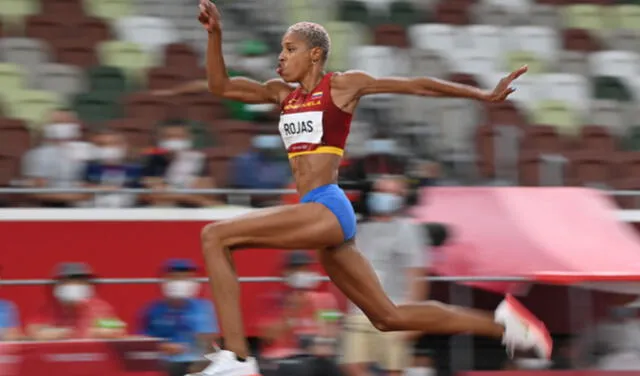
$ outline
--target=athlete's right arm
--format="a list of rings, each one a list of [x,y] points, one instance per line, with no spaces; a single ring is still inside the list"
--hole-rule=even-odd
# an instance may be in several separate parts
[[[222,51],[222,40],[220,24],[220,15],[214,4],[207,0],[201,0],[199,21],[203,24],[208,32],[208,41],[206,61],[208,89],[215,95],[224,98],[252,104],[271,103],[280,104],[293,89],[292,87],[281,80],[275,79],[262,83],[243,77],[229,78]]]

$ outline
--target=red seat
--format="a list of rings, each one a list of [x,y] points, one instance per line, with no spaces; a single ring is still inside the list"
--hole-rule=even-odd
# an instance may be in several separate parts
[[[52,15],[67,20],[72,17],[76,16],[75,17],[84,15],[84,12],[82,0],[45,0],[40,2],[42,8],[41,11],[42,14]]]
[[[9,186],[12,180],[17,177],[19,173],[20,159],[15,156],[0,154],[0,187],[5,186],[3,187]]]
[[[614,160],[615,158],[616,168],[614,172],[616,178],[623,178],[640,177],[640,152],[629,151],[631,152],[618,152],[613,156]]]
[[[188,119],[205,123],[209,123],[218,120],[227,118],[228,114],[225,105],[216,98],[207,94],[195,94],[191,95],[183,96],[180,100],[184,112],[184,116]]]
[[[488,123],[496,125],[511,125],[520,127],[524,127],[528,124],[526,118],[511,101],[504,101],[506,102],[494,103],[487,103],[485,107],[487,116]]]
[[[125,100],[125,116],[128,118],[136,118],[145,119],[153,123],[158,123],[174,117],[174,109],[175,105],[171,100],[154,96],[146,93],[138,93],[128,96]]]
[[[87,38],[81,37],[73,39],[66,39],[56,40],[53,44],[57,61],[60,63],[77,66],[86,69],[94,66],[98,64],[98,59],[95,52],[93,41]]]
[[[7,156],[20,158],[31,146],[32,142],[30,134],[24,122],[16,119],[2,118],[0,121],[0,150],[3,155]]]
[[[609,153],[595,152],[588,150],[584,150],[568,154],[570,165],[569,171],[570,179],[572,185],[607,184],[611,182],[612,161]]]
[[[616,141],[613,135],[609,131],[607,127],[596,125],[588,125],[581,128],[580,136],[581,138],[581,148],[589,150],[603,152],[603,151],[610,152],[614,152],[616,149]]]
[[[41,39],[50,42],[62,39],[66,36],[67,25],[63,19],[57,16],[53,16],[49,14],[39,14],[26,17],[25,28],[25,37],[36,39]]]
[[[82,30],[82,37],[92,42],[94,46],[101,42],[111,40],[113,36],[110,27],[105,21],[100,18],[91,16],[83,16],[85,17],[80,17],[69,20],[67,31],[67,37],[73,38],[78,36],[78,30]]]
[[[613,187],[617,190],[640,190],[640,178],[636,177],[629,177],[616,180],[612,183]],[[624,209],[636,209],[640,208],[640,196],[613,196],[615,200],[620,207]]]
[[[495,174],[495,138],[497,134],[496,128],[490,125],[484,125],[476,128],[475,139],[476,152],[478,156],[478,166],[481,176],[486,179],[494,178]]]
[[[522,150],[519,157],[518,167],[519,173],[519,184],[523,186],[540,186],[540,151],[536,150]]]
[[[185,77],[180,68],[174,67],[156,67],[148,70],[147,75],[147,81],[148,89],[152,90],[167,89],[172,88],[180,84],[185,82]]]
[[[257,134],[258,129],[255,124],[248,122],[231,120],[222,122],[216,121],[212,122],[214,128],[217,128],[214,132],[218,135],[222,145],[228,146],[233,150],[235,150],[236,155],[244,152],[250,148],[253,137]]]
[[[387,24],[377,26],[374,30],[374,43],[377,45],[389,46],[393,47],[406,48],[410,45],[408,37],[405,28],[399,25]]]
[[[524,128],[525,132],[522,145],[522,149],[535,150],[550,153],[558,153],[563,149],[562,141],[557,132],[555,127],[544,125],[531,125]]]
[[[175,67],[183,70],[184,71],[190,71],[193,69],[199,69],[199,57],[196,51],[192,47],[187,44],[181,43],[174,43],[166,46],[164,51],[165,61],[165,67]]]
[[[563,33],[563,39],[564,49],[566,50],[584,52],[589,52],[589,53],[598,51],[602,48],[600,44],[587,30],[579,29],[565,29]]]
[[[468,10],[471,2],[463,0],[449,0],[445,1],[441,1],[436,5],[434,13],[435,22],[456,25],[465,25],[469,24],[470,19]]]

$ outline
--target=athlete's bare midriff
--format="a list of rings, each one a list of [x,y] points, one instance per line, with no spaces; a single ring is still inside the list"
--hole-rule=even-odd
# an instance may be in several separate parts
[[[331,154],[309,154],[307,155],[300,155],[290,159],[290,164],[294,178],[297,190],[301,197],[310,191],[321,186],[329,184],[336,184],[338,180],[338,172],[342,156]]]

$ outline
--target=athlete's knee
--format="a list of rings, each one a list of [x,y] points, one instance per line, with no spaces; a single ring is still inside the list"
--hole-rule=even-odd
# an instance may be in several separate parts
[[[382,332],[398,331],[402,329],[401,321],[402,321],[397,310],[393,311],[382,315],[371,317],[371,321],[374,327],[378,330]]]
[[[216,245],[223,249],[225,245],[226,238],[224,228],[225,227],[224,222],[213,222],[215,223],[210,223],[205,226],[204,227],[201,232],[201,240],[203,245]]]

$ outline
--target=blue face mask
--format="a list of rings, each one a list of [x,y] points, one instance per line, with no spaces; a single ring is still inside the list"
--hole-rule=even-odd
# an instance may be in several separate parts
[[[403,199],[399,196],[391,193],[379,192],[374,192],[369,195],[367,203],[370,211],[374,214],[391,214],[399,210],[402,206]]]

